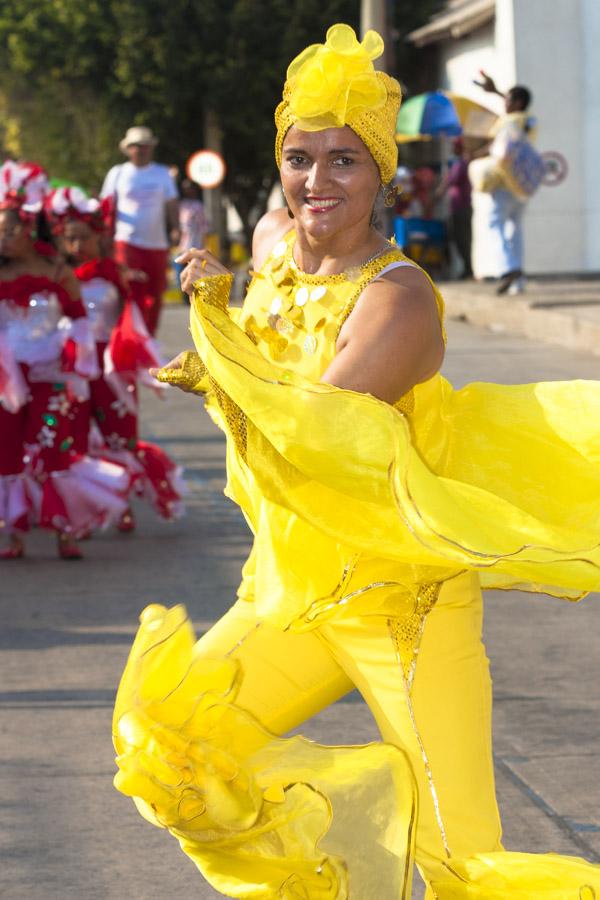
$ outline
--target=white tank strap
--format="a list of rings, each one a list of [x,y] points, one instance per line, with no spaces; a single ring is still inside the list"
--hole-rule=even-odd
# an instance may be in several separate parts
[[[342,327],[351,314],[362,292],[367,286],[380,278],[388,272],[401,267],[419,268],[416,264],[411,261],[404,259],[393,261],[387,265],[362,286],[359,294],[353,297],[345,309],[339,323],[336,339],[336,341]]]
[[[392,270],[402,267],[408,267],[419,268],[416,264],[410,261],[406,260],[397,260],[385,266],[372,280],[376,280],[382,277]]]

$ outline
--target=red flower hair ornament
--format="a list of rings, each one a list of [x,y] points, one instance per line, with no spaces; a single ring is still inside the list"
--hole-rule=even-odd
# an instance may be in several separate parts
[[[99,200],[93,197],[88,197],[83,190],[77,187],[59,187],[49,193],[45,200],[44,208],[54,233],[61,233],[67,221],[73,219],[84,222],[97,232],[112,231],[114,227],[115,205],[113,196]]]
[[[6,160],[0,167],[0,210],[9,209],[17,211],[22,221],[32,223],[43,208],[44,199],[48,189],[48,180],[46,172],[37,164],[23,161]]]

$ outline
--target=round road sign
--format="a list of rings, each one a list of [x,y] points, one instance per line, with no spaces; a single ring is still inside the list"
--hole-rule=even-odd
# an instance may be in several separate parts
[[[186,167],[186,171],[189,178],[203,188],[216,188],[223,182],[226,172],[226,168],[225,163],[221,155],[214,151],[210,150],[200,150],[192,155],[188,160]]]
[[[548,151],[541,154],[544,164],[544,175],[541,183],[546,186],[556,186],[563,182],[567,176],[568,172],[568,164],[566,159],[561,153],[554,151]]]

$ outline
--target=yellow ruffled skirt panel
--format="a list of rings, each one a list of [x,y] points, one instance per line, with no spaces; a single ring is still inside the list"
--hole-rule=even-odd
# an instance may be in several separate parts
[[[400,750],[387,744],[329,748],[297,737],[285,739],[273,735],[236,702],[244,672],[231,657],[210,658],[203,654],[183,607],[150,606],[145,611],[119,687],[113,719],[113,738],[117,754],[116,788],[133,799],[142,817],[171,833],[211,885],[227,897],[269,900],[410,900],[417,806],[414,778],[408,760]],[[429,886],[439,900],[597,900],[600,896],[600,867],[572,857],[500,852],[444,861],[446,875]]]
[[[211,659],[198,654],[195,637],[183,607],[150,606],[141,615],[141,625],[120,684],[113,718],[113,735],[119,771],[115,778],[116,789],[133,798],[140,813],[153,824],[170,830],[207,880],[219,891],[229,897],[295,900],[344,900],[351,896],[410,900],[416,816],[416,793],[410,765],[401,751],[387,744],[372,744],[360,747],[325,747],[298,737],[283,739],[270,734],[247,712],[235,704],[242,673],[237,662],[229,658]]]

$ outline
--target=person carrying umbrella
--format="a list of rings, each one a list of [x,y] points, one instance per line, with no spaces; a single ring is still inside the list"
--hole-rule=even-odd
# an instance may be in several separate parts
[[[522,221],[527,196],[517,189],[512,179],[505,177],[506,170],[496,165],[493,170],[495,180],[484,193],[486,197],[478,197],[474,202],[474,218],[475,244],[478,249],[478,275],[499,277],[496,293],[500,295],[508,292],[512,294],[522,293],[525,286],[523,274],[523,232]],[[532,100],[531,90],[521,85],[516,85],[503,94],[489,75],[481,70],[481,81],[474,80],[485,92],[497,94],[504,98],[505,112],[493,126],[490,132],[490,141],[485,150],[494,160],[504,160],[510,143],[529,141],[533,138],[534,122],[528,111]]]

